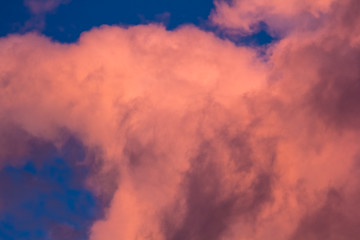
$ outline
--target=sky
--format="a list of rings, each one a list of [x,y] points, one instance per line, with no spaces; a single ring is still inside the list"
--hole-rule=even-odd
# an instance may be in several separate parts
[[[0,240],[255,240],[352,240],[360,238],[360,146],[360,5],[357,0],[197,0],[152,1],[76,0],[15,0],[0,2]]]

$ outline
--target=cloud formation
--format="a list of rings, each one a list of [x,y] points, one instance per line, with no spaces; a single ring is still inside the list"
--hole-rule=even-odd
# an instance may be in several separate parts
[[[28,151],[22,136],[31,136],[49,141],[60,148],[65,142],[64,131],[69,132],[81,141],[87,152],[87,164],[96,170],[88,179],[87,188],[111,201],[105,218],[94,223],[89,239],[154,239],[178,240],[182,239],[245,240],[356,239],[360,213],[356,199],[360,196],[358,176],[359,166],[359,134],[360,48],[359,7],[355,0],[338,3],[331,1],[300,2],[291,0],[285,7],[276,1],[243,1],[229,3],[219,2],[213,19],[223,25],[247,30],[253,24],[264,20],[271,28],[287,32],[279,42],[270,46],[264,57],[255,48],[239,46],[192,26],[184,26],[169,32],[159,25],[146,25],[124,28],[113,26],[103,26],[82,34],[78,42],[73,44],[56,43],[36,34],[14,35],[0,39],[0,142],[10,146],[0,150],[1,164],[19,164],[19,156]],[[294,31],[280,30],[279,19],[291,19]],[[309,14],[316,19],[316,27],[302,22]],[[233,11],[241,20],[228,19],[227,11]],[[105,176],[111,172],[117,176],[108,181]],[[334,9],[331,4],[339,4]]]

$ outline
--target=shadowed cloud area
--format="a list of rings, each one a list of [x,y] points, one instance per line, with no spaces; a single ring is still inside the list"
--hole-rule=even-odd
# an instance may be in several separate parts
[[[93,240],[360,240],[360,222],[360,109],[360,6],[357,0],[239,0],[206,2],[170,1],[101,2],[83,1],[28,0],[19,10],[26,12],[13,30],[5,30],[14,20],[8,15],[0,42],[0,239]],[[18,2],[6,6],[13,10]]]

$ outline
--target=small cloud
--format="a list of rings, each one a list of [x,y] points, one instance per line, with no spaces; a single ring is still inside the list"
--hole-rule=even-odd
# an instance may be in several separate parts
[[[26,7],[28,7],[32,14],[33,14],[37,15],[46,13],[51,11],[57,8],[59,5],[68,3],[71,0],[24,0],[24,3]]]
[[[24,0],[24,5],[28,8],[31,13],[31,17],[24,23],[24,25],[20,27],[19,31],[23,33],[25,32],[32,31],[38,31],[40,32],[44,30],[46,26],[46,14],[52,11],[53,11],[62,4],[66,4],[70,2],[72,0]]]

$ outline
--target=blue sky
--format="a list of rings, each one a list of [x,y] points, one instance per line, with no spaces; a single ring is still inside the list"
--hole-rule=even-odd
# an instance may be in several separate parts
[[[70,138],[62,148],[58,149],[51,144],[38,139],[31,139],[27,143],[30,153],[22,157],[21,163],[14,166],[6,166],[0,170],[0,194],[1,198],[0,219],[0,239],[5,240],[27,240],[44,239],[48,240],[59,239],[73,239],[84,240],[88,238],[88,233],[92,222],[102,216],[102,208],[100,202],[92,192],[85,187],[85,182],[90,171],[81,163],[85,158],[83,145],[73,138]]]
[[[196,1],[188,0],[171,0],[173,1],[159,0],[152,1],[142,0],[125,1],[105,0],[101,1],[93,0],[74,0],[67,3],[59,5],[56,9],[40,14],[32,14],[30,10],[24,4],[23,0],[15,0],[11,1],[3,1],[0,10],[0,36],[5,36],[10,33],[22,33],[30,31],[38,31],[50,37],[54,40],[62,42],[75,42],[81,33],[89,30],[93,27],[104,24],[113,25],[130,25],[145,24],[153,22],[163,23],[170,30],[174,29],[183,24],[193,24],[205,30],[214,32],[223,38],[227,38],[239,44],[250,44],[261,45],[269,43],[274,40],[267,32],[267,27],[263,24],[259,31],[250,36],[242,36],[234,35],[230,36],[211,25],[208,21],[208,16],[214,8],[214,4],[212,0],[200,0]]]
[[[76,40],[81,32],[88,30],[95,26],[99,26],[103,24],[107,24],[111,25],[116,24],[130,25],[145,24],[149,22],[163,22],[170,30],[182,24],[189,23],[197,25],[203,24],[214,5],[211,0],[194,1],[188,0],[181,0],[167,1],[163,0],[149,1],[145,0],[127,1],[123,1],[105,0],[101,1],[87,0],[74,0],[69,3],[60,5],[56,10],[47,13],[45,17],[45,27],[41,30],[44,34],[62,42],[71,42]],[[38,17],[32,15],[28,9],[24,6],[23,1],[18,0],[3,2],[1,8],[1,25],[0,32],[1,36],[14,32],[21,31],[29,20]],[[28,29],[36,29],[36,25]]]

